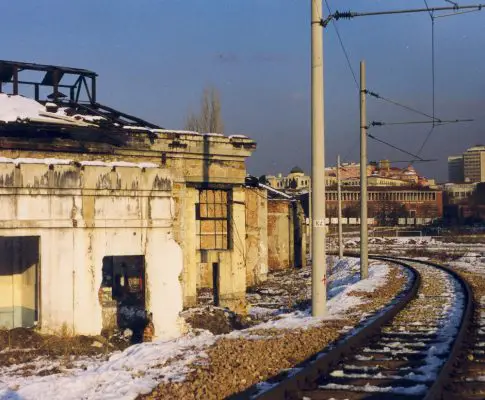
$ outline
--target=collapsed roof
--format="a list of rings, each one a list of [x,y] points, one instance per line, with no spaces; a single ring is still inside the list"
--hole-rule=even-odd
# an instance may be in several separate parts
[[[33,88],[34,92],[32,97],[36,102],[41,104],[52,103],[57,104],[61,109],[68,110],[73,115],[82,115],[90,117],[98,117],[98,121],[91,119],[92,123],[102,122],[105,128],[110,124],[115,127],[132,126],[144,127],[153,129],[160,128],[160,126],[99,103],[96,97],[96,73],[90,70],[52,65],[48,65],[13,61],[0,60],[0,92],[5,92],[6,88],[10,88],[10,95],[19,96],[20,88],[24,89]],[[42,98],[40,88],[52,88],[52,92]],[[31,73],[45,72],[40,79],[35,79]],[[68,76],[71,83],[64,82]],[[64,94],[60,90],[66,90],[68,94]],[[54,121],[46,121],[54,123]]]

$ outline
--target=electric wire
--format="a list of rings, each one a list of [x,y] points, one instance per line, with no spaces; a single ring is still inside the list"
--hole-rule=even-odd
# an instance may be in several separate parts
[[[352,67],[351,61],[342,39],[336,23],[334,19],[332,19],[332,24],[334,28],[336,33],[342,50],[346,59],[348,67],[352,75],[355,84],[358,91],[360,89],[354,69]],[[384,97],[374,92],[368,91],[366,89],[366,93],[374,97],[382,100],[416,113],[427,117],[433,119],[433,122],[438,119],[435,118],[433,112],[433,116],[422,112],[411,107],[405,105],[393,100]],[[328,0],[325,0],[325,3],[330,16],[332,12]],[[355,146],[352,144],[349,149],[345,153],[348,155]],[[380,142],[384,144],[388,144],[386,142],[382,141]],[[391,147],[396,148],[395,146],[390,145]],[[344,159],[348,158],[345,155]],[[401,150],[407,153],[407,152],[401,149]]]
[[[433,18],[437,19],[435,18],[441,18],[454,16],[463,14],[472,13],[478,12],[482,10],[476,9],[478,10],[473,10],[467,11],[457,12],[446,14],[438,15]]]
[[[334,20],[332,20],[332,24],[334,28],[336,33],[342,50],[346,59],[347,63],[348,66],[353,77],[354,82],[356,86],[357,90],[359,90],[359,86],[354,69],[352,67],[348,53],[344,45],[338,28],[337,25]],[[326,6],[330,16],[332,12],[328,2],[328,0],[325,0]]]
[[[392,122],[388,122],[374,121],[370,122],[369,126],[385,126],[402,125],[423,124],[433,124],[433,127],[437,126],[434,120],[431,121],[412,121]],[[457,119],[455,120],[451,120],[441,121],[440,119],[440,124],[452,123],[469,122],[474,121],[471,119]]]
[[[403,108],[407,110],[435,120],[441,123],[440,119],[411,107],[398,102],[394,100],[389,99],[380,95],[379,94],[369,90],[365,90],[366,94],[375,98],[380,99],[389,103]]]
[[[414,158],[421,161],[424,159],[421,157],[408,151],[398,147],[392,144],[381,139],[376,137],[368,132],[367,131],[367,136],[372,139],[388,146],[408,155],[409,155]]]
[[[445,0],[445,2],[455,5],[453,6],[457,8],[459,7],[459,4],[456,2],[449,0]]]
[[[424,0],[425,5],[428,10],[429,15],[431,19],[431,58],[432,80],[432,106],[433,124],[424,139],[417,153],[418,157],[419,157],[424,148],[434,131],[435,125],[434,121],[435,115],[435,21],[433,12],[429,8],[427,1],[428,0]]]

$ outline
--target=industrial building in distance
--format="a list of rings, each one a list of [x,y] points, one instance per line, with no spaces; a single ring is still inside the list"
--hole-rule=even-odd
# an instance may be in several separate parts
[[[379,162],[372,162],[367,166],[368,186],[369,223],[377,225],[425,225],[443,216],[443,198],[442,191],[437,188],[434,180],[420,176],[411,165],[404,168],[393,167],[387,159]],[[340,170],[342,193],[342,214],[344,223],[353,224],[359,224],[360,180],[360,165],[356,163],[342,163]],[[310,189],[311,179],[300,167],[294,167],[286,177],[281,174],[276,176],[270,175],[260,177],[270,186],[299,197],[308,216],[308,193]],[[326,206],[327,224],[337,224],[337,175],[336,167],[327,167],[325,171],[326,189]]]

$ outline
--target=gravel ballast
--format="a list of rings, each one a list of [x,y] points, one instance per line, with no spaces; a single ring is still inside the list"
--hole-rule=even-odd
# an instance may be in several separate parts
[[[339,319],[325,320],[318,326],[295,329],[271,329],[251,330],[251,337],[226,335],[220,337],[213,346],[206,350],[207,358],[192,365],[192,370],[183,382],[172,382],[160,384],[151,394],[138,397],[142,399],[221,399],[245,390],[259,382],[265,381],[302,362],[323,349],[362,320],[362,315],[368,315],[376,312],[392,301],[408,282],[407,276],[397,267],[391,265],[385,285],[376,288],[374,292],[354,292],[353,296],[363,296],[366,302],[355,307]]]

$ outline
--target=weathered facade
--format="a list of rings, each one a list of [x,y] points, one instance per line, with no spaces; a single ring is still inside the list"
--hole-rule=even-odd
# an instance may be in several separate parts
[[[0,247],[17,250],[11,261],[7,256],[0,266],[0,289],[3,293],[0,308],[0,326],[30,326],[36,323],[46,330],[56,330],[65,326],[76,333],[95,334],[120,319],[115,290],[121,283],[140,291],[138,301],[152,314],[157,337],[176,336],[180,330],[178,314],[182,307],[195,305],[197,285],[204,286],[203,271],[208,269],[217,285],[220,305],[239,311],[244,310],[246,282],[245,256],[246,216],[244,183],[246,158],[256,146],[249,138],[138,128],[103,132],[99,127],[88,136],[72,127],[65,136],[65,130],[28,125],[9,124],[8,129],[1,128],[0,194]],[[92,140],[99,129],[99,136]]]
[[[176,241],[182,246],[184,257],[184,270],[182,279],[184,292],[184,306],[192,306],[196,304],[198,287],[215,287],[218,304],[237,311],[245,311],[246,271],[246,195],[244,184],[246,174],[245,160],[255,148],[255,143],[248,138],[239,136],[227,137],[220,135],[199,135],[181,132],[168,134],[174,136],[160,151],[165,154],[167,167],[174,172],[176,181],[173,192],[175,203],[175,218],[174,233]]]
[[[268,264],[269,270],[285,269],[293,267],[301,267],[305,265],[306,259],[306,234],[303,211],[299,201],[284,199],[268,199]]]
[[[246,190],[246,249],[247,253],[246,260],[246,282],[249,287],[266,280],[268,271],[268,208],[267,191],[263,189],[247,187]]]
[[[91,161],[49,157],[49,152],[34,152],[35,145],[29,144],[29,158],[3,158],[0,163],[0,243],[2,248],[0,312],[0,325],[7,327],[40,325],[46,331],[65,329],[76,333],[97,334],[104,328],[108,330],[115,321],[107,315],[121,312],[106,306],[97,295],[103,287],[115,288],[113,272],[103,267],[108,259],[114,257],[129,264],[129,257],[137,256],[142,259],[138,273],[147,294],[143,307],[151,311],[159,337],[169,337],[178,335],[178,309],[182,306],[181,287],[177,283],[182,267],[182,251],[172,238],[173,224],[172,176],[169,171],[153,166],[126,163],[120,166],[102,161]],[[4,155],[23,155],[23,150],[3,150]],[[137,276],[124,277],[126,286]],[[169,299],[173,302],[169,308],[162,305]]]
[[[0,60],[0,250],[3,256],[0,265],[0,324],[8,327],[40,325],[43,330],[69,329],[77,333],[99,333],[101,329],[123,328],[128,320],[135,320],[138,328],[152,316],[156,335],[167,337],[177,335],[181,328],[177,322],[179,311],[196,303],[197,287],[214,286],[218,304],[239,311],[245,311],[246,267],[246,245],[245,160],[256,147],[253,141],[242,135],[226,137],[220,134],[165,130],[152,123],[101,104],[96,95],[97,73],[84,69]],[[35,100],[18,94],[32,89]],[[2,93],[8,87],[12,94]],[[21,77],[30,73],[28,80]]]

